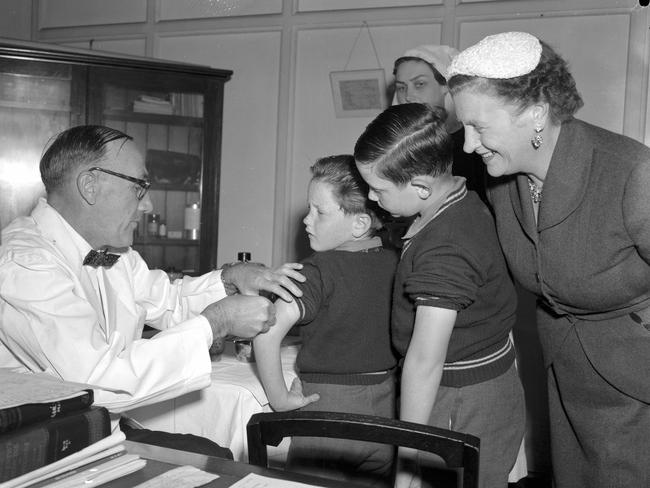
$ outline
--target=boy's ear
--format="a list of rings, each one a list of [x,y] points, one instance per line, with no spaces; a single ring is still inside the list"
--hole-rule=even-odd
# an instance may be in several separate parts
[[[98,187],[97,177],[91,171],[83,171],[77,176],[76,185],[80,195],[89,205],[93,205],[96,203]]]
[[[430,179],[426,177],[422,176],[417,176],[412,178],[410,182],[411,185],[415,190],[417,194],[420,199],[425,200],[429,198],[432,192],[431,183]]]
[[[352,231],[355,238],[363,237],[367,233],[371,227],[372,223],[372,219],[369,214],[364,213],[356,214],[354,218]]]

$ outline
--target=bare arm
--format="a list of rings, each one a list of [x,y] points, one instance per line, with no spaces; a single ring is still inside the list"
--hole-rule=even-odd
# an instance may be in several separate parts
[[[259,374],[272,408],[276,411],[291,410],[302,407],[319,399],[318,395],[312,395],[306,398],[302,395],[301,385],[298,379],[294,380],[291,390],[287,391],[282,370],[280,354],[281,341],[299,318],[299,310],[295,301],[288,302],[278,301],[276,305],[276,324],[266,332],[258,335],[254,339],[254,350]]]
[[[401,380],[400,419],[423,424],[427,424],[433,407],[441,379],[449,341],[456,320],[457,312],[452,310],[426,306],[419,306],[417,310],[413,334],[405,358]],[[403,465],[412,460],[415,454],[413,450],[400,448],[398,452],[398,467],[395,486],[400,487],[409,486],[411,474],[408,470],[403,469]]]

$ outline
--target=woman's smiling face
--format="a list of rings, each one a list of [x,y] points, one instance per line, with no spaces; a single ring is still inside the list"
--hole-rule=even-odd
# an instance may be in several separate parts
[[[532,148],[530,140],[534,134],[534,121],[527,109],[522,112],[513,104],[508,104],[501,99],[486,93],[482,93],[469,89],[453,95],[456,113],[459,121],[463,124],[465,132],[465,141],[463,150],[468,153],[475,152],[481,156],[489,174],[496,177],[525,171],[530,159]]]

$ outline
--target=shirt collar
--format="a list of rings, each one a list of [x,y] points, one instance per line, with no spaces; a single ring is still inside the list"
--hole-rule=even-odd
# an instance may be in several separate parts
[[[335,250],[340,251],[344,251],[355,252],[362,251],[378,247],[382,247],[382,243],[379,237],[375,236],[358,240],[353,240],[347,241],[337,247]]]
[[[467,195],[466,180],[464,177],[454,176],[454,180],[448,191],[444,194],[427,209],[426,215],[417,217],[413,222],[402,239],[406,240],[411,238],[416,234],[430,222],[452,205],[463,199]]]
[[[42,231],[44,237],[49,240],[60,253],[65,256],[68,263],[79,263],[79,267],[87,253],[92,249],[89,243],[66,221],[64,217],[43,198],[39,198],[36,206],[32,212],[32,217]]]

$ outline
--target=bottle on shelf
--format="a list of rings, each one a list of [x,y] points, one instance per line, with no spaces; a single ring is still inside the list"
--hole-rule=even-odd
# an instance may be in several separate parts
[[[147,226],[147,235],[153,237],[158,237],[159,229],[159,223],[160,215],[158,214],[152,213],[148,215]]]
[[[200,217],[201,211],[199,203],[193,203],[186,206],[184,216],[184,221],[185,237],[188,239],[195,240],[199,239],[200,227]]]

